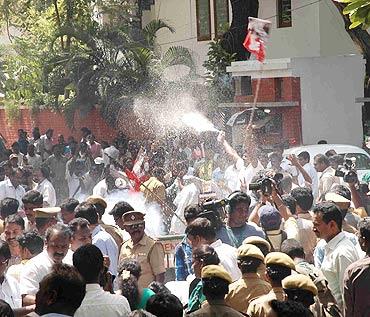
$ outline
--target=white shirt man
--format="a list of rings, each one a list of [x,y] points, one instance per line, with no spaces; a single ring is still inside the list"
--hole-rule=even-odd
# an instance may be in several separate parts
[[[340,184],[340,180],[339,178],[335,176],[335,170],[330,166],[328,166],[322,173],[319,179],[318,192],[318,198],[322,197],[322,195],[324,195],[330,191],[334,184]]]
[[[22,299],[18,281],[14,278],[8,274],[4,274],[4,279],[0,286],[0,299],[4,300],[5,301],[10,305],[12,309],[21,308],[22,306]]]
[[[225,269],[227,271],[231,274],[233,281],[240,279],[242,275],[237,263],[237,249],[229,245],[224,243],[219,239],[209,245],[216,251],[216,252],[220,260],[220,263]]]
[[[250,162],[246,167],[244,160],[240,158],[240,159],[237,160],[235,165],[237,170],[239,170],[238,181],[238,187],[237,191],[241,189],[241,185],[244,184],[247,188],[251,182],[252,178],[260,171],[264,169],[263,165],[262,165],[258,159],[257,164],[256,168]]]
[[[361,258],[357,251],[354,247],[352,243],[347,239],[344,232],[340,232],[325,245],[325,252],[324,259],[321,266],[321,269],[324,275],[328,282],[328,286],[332,293],[339,307],[342,308],[343,306],[343,288],[344,274],[348,266]]]
[[[33,155],[35,156],[30,156],[28,153],[25,157],[28,163],[29,166],[30,164],[33,168],[34,169],[40,168],[42,164],[42,159],[40,155],[36,154]]]
[[[20,290],[22,295],[35,295],[39,289],[39,284],[43,277],[50,273],[54,262],[49,256],[46,248],[43,252],[28,261],[25,265],[20,277]],[[67,264],[72,265],[72,251],[68,250],[67,254],[62,262]]]
[[[99,284],[86,284],[86,293],[81,305],[75,313],[74,317],[83,317],[106,316],[115,316],[119,317],[124,316],[128,316],[131,310],[129,304],[127,300],[124,296],[115,294],[111,294],[105,291],[101,288]]]
[[[117,276],[118,256],[118,247],[116,243],[110,234],[105,231],[99,224],[92,230],[92,244],[99,248],[104,256],[109,256],[110,262],[109,271],[112,275]]]
[[[224,175],[224,178],[228,187],[232,192],[240,189],[239,175],[240,171],[237,169],[235,164],[232,164],[226,168]]]
[[[35,191],[36,190],[42,194],[43,196],[44,205],[48,207],[55,207],[56,205],[56,195],[55,190],[52,184],[49,180],[45,178],[35,187]]]
[[[101,196],[101,197],[105,198],[107,196],[108,192],[108,187],[105,179],[104,179],[97,183],[93,189],[93,195]]]
[[[311,186],[312,192],[315,200],[317,198],[318,194],[318,174],[316,170],[312,164],[310,163],[306,163],[303,167],[304,169],[310,177],[312,181]],[[298,179],[298,185],[301,187],[307,187],[306,182],[302,174],[300,173],[299,172]]]
[[[1,200],[7,197],[17,199],[21,207],[22,203],[22,198],[25,193],[25,189],[21,186],[19,185],[15,188],[9,178],[5,180],[0,182],[0,200]]]

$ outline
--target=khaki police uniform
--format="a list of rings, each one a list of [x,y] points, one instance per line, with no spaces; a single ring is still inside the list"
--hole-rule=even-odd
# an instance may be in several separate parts
[[[208,299],[208,302],[202,306],[199,310],[190,314],[189,313],[189,317],[207,317],[211,316],[224,317],[242,317],[243,315],[227,305],[224,300],[216,300]],[[225,280],[229,285],[232,281],[231,275],[221,266],[217,265],[207,265],[202,270],[202,279],[210,279],[216,277]]]
[[[140,287],[146,287],[155,280],[155,276],[164,273],[166,270],[164,264],[164,260],[165,256],[164,249],[161,243],[148,236],[144,233],[143,238],[138,243],[134,245],[132,239],[130,239],[124,242],[121,247],[119,259],[120,262],[126,259],[134,259],[138,261],[141,266],[141,275],[138,282]],[[144,222],[144,214],[134,211],[133,212],[129,212],[123,215],[123,219],[124,225],[130,225],[142,223]]]
[[[272,289],[270,284],[261,278],[260,275],[256,273],[244,273],[241,279],[240,279],[229,285],[229,292],[225,299],[227,304],[236,310],[242,313],[246,314],[250,302],[254,299],[261,296],[266,294]],[[248,257],[258,259],[264,262],[264,257],[261,251],[255,246],[251,244],[242,244],[238,249],[238,261],[242,261]]]
[[[279,301],[285,301],[285,295],[284,291],[282,287],[273,287],[271,291],[267,294],[260,297],[250,302],[247,312],[248,317],[266,317],[271,308],[269,302],[275,299]],[[289,268],[293,270],[295,269],[295,265],[293,260],[287,255],[283,253],[279,252],[272,252],[266,255],[265,262],[266,266],[273,265],[277,265]]]

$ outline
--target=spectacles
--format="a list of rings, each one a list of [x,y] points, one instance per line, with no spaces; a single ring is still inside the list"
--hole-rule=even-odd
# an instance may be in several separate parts
[[[135,224],[126,226],[131,230],[140,229],[144,227],[144,224],[142,223],[138,224]]]

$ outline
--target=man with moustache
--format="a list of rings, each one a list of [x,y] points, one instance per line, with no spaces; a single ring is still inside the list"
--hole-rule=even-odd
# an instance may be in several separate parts
[[[1,238],[7,242],[9,246],[11,254],[11,258],[9,260],[8,265],[10,266],[15,264],[19,264],[21,261],[20,253],[21,253],[19,245],[17,238],[22,235],[25,228],[25,223],[22,217],[17,214],[13,214],[5,218],[4,225],[4,232]]]
[[[123,243],[120,252],[120,262],[126,259],[135,259],[140,263],[142,271],[138,283],[140,287],[147,287],[151,282],[156,281],[162,283],[164,282],[164,272],[165,274],[164,259],[165,256],[162,244],[145,234],[145,222],[143,213],[136,211],[129,211],[122,215],[124,229],[129,233],[131,238]]]
[[[23,301],[23,305],[31,305],[35,303],[35,296],[39,289],[39,284],[44,277],[51,272],[54,264],[66,263],[67,264],[72,264],[72,253],[69,249],[71,238],[71,230],[65,225],[59,223],[47,229],[45,237],[46,247],[43,252],[28,261],[25,265],[20,277],[20,287]]]

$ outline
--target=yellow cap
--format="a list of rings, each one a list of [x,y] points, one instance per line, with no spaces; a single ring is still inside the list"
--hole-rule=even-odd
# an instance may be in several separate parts
[[[145,222],[144,218],[145,216],[144,214],[138,211],[132,211],[124,213],[123,216],[122,215],[123,225],[131,225],[140,224]]]
[[[283,279],[282,283],[282,287],[285,289],[300,289],[305,290],[311,292],[315,296],[319,295],[318,294],[318,290],[314,283],[313,282],[308,276],[301,274],[293,274]]]
[[[271,251],[271,247],[270,243],[266,240],[258,236],[252,236],[245,238],[242,244],[254,244],[252,245],[260,244],[265,245],[268,249],[269,253]]]
[[[95,205],[100,205],[104,208],[107,208],[107,203],[101,196],[97,195],[91,195],[93,196],[89,196],[86,200],[87,203]]]
[[[61,208],[59,207],[46,207],[44,208],[37,208],[33,209],[35,212],[35,218],[52,218],[57,216],[57,215],[61,210]]]
[[[262,252],[261,252],[259,248],[252,244],[242,244],[238,249],[238,250],[237,254],[238,258],[248,257],[252,257],[258,259],[262,261],[264,261],[264,256]]]
[[[268,254],[267,254],[265,258],[265,262],[266,266],[271,265],[278,265],[282,266],[295,270],[295,264],[291,257],[290,258],[287,254],[280,252],[272,252]]]
[[[222,266],[218,265],[208,265],[202,268],[201,277],[204,278],[212,278],[216,277],[224,280],[230,284],[231,282],[232,284],[232,278],[231,276]]]

